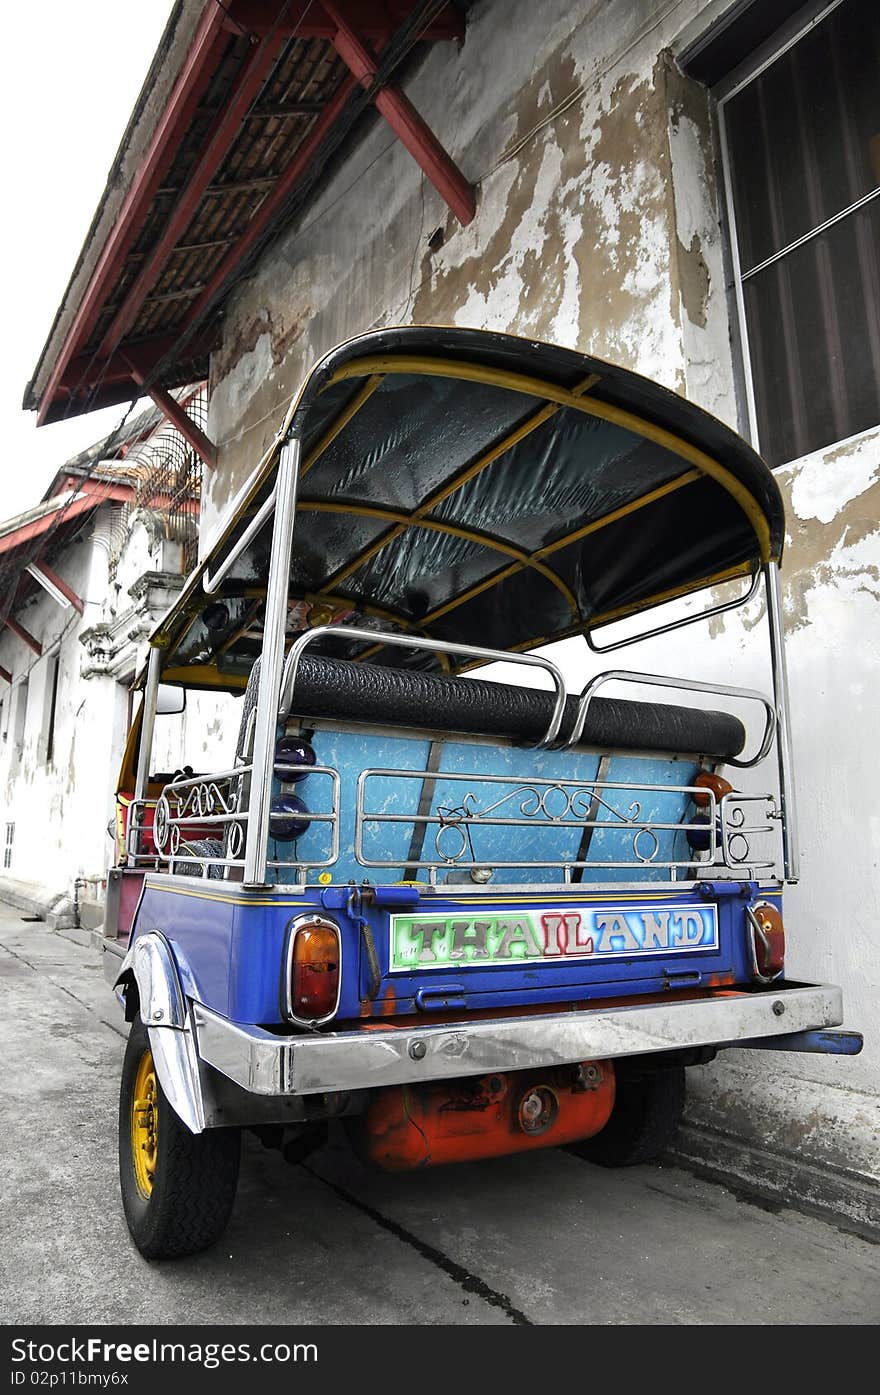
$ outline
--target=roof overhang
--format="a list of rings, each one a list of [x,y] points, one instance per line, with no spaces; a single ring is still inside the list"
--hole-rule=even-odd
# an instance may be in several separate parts
[[[367,110],[376,107],[464,223],[474,215],[474,191],[393,79],[408,56],[426,44],[463,38],[465,0],[226,0],[178,0],[114,163],[102,201],[24,399],[41,424],[122,402],[154,386],[165,390],[205,377],[218,330],[218,313],[242,271],[305,202],[327,166]]]
[[[194,685],[241,687],[260,648],[280,454],[286,435],[302,441],[287,615],[291,631],[334,622],[377,629],[376,644],[355,643],[349,656],[369,662],[402,662],[381,640],[383,628],[458,644],[526,651],[736,578],[751,578],[782,554],[785,515],[777,481],[763,460],[730,429],[680,396],[632,372],[574,351],[491,332],[439,327],[400,327],[362,335],[327,354],[308,375],[279,434],[230,510],[215,542],[151,640],[164,649],[165,678]]]

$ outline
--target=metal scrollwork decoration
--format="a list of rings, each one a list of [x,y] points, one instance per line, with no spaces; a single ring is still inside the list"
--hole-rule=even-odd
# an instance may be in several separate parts
[[[632,847],[633,855],[639,863],[650,864],[659,853],[660,841],[651,824],[643,820],[640,801],[632,800],[623,811],[611,804],[592,787],[554,783],[540,788],[524,784],[512,790],[490,805],[480,808],[472,791],[465,794],[460,805],[453,808],[438,805],[435,812],[439,825],[434,841],[438,857],[449,866],[458,862],[469,847],[474,861],[470,832],[471,825],[499,823],[492,816],[508,805],[523,818],[541,820],[560,826],[592,825],[619,831],[633,829]],[[599,809],[604,809],[612,818],[598,826],[595,822]],[[512,819],[515,827],[519,819]]]
[[[164,789],[157,803],[154,818],[153,837],[156,848],[160,855],[165,855],[172,825],[170,824],[171,814],[166,792]]]
[[[240,859],[243,855],[244,833],[244,824],[237,822],[233,822],[228,825],[228,841],[226,853],[228,858],[233,859]]]
[[[746,815],[743,805],[732,805],[728,804],[725,816],[725,843],[726,861],[731,864],[742,865],[751,861],[751,849],[749,841],[744,831]]]
[[[181,847],[197,830],[189,825],[216,825],[218,835],[226,835],[225,858],[234,859],[241,856],[244,839],[243,824],[231,817],[238,812],[239,790],[231,784],[213,779],[178,788],[172,783],[163,790],[156,804],[153,831],[155,847],[160,857],[171,860],[180,854]]]

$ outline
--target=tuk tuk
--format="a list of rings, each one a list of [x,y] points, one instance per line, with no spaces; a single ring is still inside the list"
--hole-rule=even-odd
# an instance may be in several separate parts
[[[105,969],[131,1025],[119,1099],[119,1159],[123,1208],[137,1248],[150,1260],[195,1253],[220,1237],[234,1203],[242,1128],[301,1160],[340,1118],[363,1159],[395,1171],[567,1144],[606,1167],[645,1162],[670,1145],[683,1111],[686,1069],[727,1047],[856,1052],[858,1035],[829,1031],[843,1020],[839,988],[787,981],[781,888],[798,877],[798,848],[778,567],[784,543],[784,509],[773,474],[743,439],[677,395],[624,369],[559,347],[471,329],[400,327],[363,335],[329,352],[307,376],[274,443],[239,494],[217,539],[152,639],[120,785],[119,856],[111,875],[103,945]],[[762,593],[772,691],[610,667],[589,657],[717,615]],[[221,769],[156,773],[152,753],[156,713],[174,688],[239,694]],[[605,626],[730,582],[737,594],[640,629],[610,640]],[[584,637],[584,680],[569,686],[546,646],[573,635]],[[497,660],[516,668],[517,682],[488,681],[469,672]]]

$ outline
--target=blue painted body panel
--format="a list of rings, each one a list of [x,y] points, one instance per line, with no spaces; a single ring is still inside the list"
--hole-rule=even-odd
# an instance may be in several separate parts
[[[420,990],[429,996],[442,986],[460,992],[468,1009],[513,1007],[529,1004],[587,1000],[668,991],[676,987],[748,982],[744,928],[744,898],[727,896],[717,900],[718,947],[630,955],[601,962],[577,959],[437,968],[422,967],[389,973],[390,911],[376,906],[366,910],[379,958],[382,980],[375,1005],[366,1004],[367,966],[358,924],[336,905],[329,913],[340,927],[342,942],[342,987],[339,1021],[391,1009],[399,1013],[416,1012]],[[160,928],[172,944],[187,995],[235,1021],[268,1025],[281,1023],[281,978],[286,937],[291,920],[311,910],[326,912],[323,890],[309,887],[302,895],[255,895],[209,891],[197,894],[158,884],[146,886],[134,933]],[[422,910],[459,916],[510,912],[511,898],[497,893],[475,897],[435,896],[421,898]],[[589,904],[618,905],[625,898],[619,893],[574,894],[548,890],[546,897],[524,896],[517,906],[575,909]],[[653,894],[649,906],[656,912],[691,901],[695,906],[707,904],[698,892],[670,891]],[[629,893],[636,905],[640,893]]]
[[[340,927],[342,982],[338,1021],[435,1009],[446,999],[458,1010],[497,1009],[658,993],[680,987],[748,983],[744,906],[758,888],[746,886],[746,897],[726,883],[689,890],[655,886],[669,872],[652,864],[612,872],[590,864],[580,885],[561,886],[558,868],[511,867],[495,875],[509,890],[489,886],[465,895],[459,885],[439,886],[435,892],[397,888],[385,898],[396,906],[367,905],[362,913],[374,939],[381,977],[378,995],[369,1000],[369,967],[360,924],[348,911],[348,882],[389,888],[404,876],[414,823],[367,825],[369,853],[392,864],[379,870],[355,861],[355,792],[359,774],[368,767],[413,770],[413,780],[378,778],[368,786],[367,812],[416,813],[430,747],[428,737],[321,729],[312,737],[319,764],[338,769],[341,781],[340,852],[329,887],[320,886],[313,866],[305,890],[285,889],[296,873],[284,874],[274,889],[247,892],[237,883],[148,877],[132,934],[159,928],[172,944],[186,995],[239,1023],[269,1025],[282,1023],[282,975],[290,921],[312,909],[331,914]],[[440,935],[453,936],[456,924],[484,916],[500,917],[502,927],[517,913],[533,912],[537,933],[548,935],[541,914],[637,905],[658,915],[687,913],[687,907],[716,907],[717,939],[711,914],[692,924],[712,925],[711,943],[679,935],[677,943],[609,942],[594,953],[545,958],[528,954],[525,944],[511,942],[505,962],[429,962],[390,964],[391,918],[408,898],[422,916],[448,916]],[[570,783],[596,779],[599,759],[595,753],[536,750],[451,739],[444,744],[431,807],[457,808],[468,790],[477,809],[496,803],[506,791],[480,776],[508,775],[525,787],[535,776]],[[641,786],[690,785],[698,768],[692,761],[615,755],[604,778],[628,786],[613,797],[618,808],[641,820],[668,822],[690,818],[690,796]],[[542,822],[540,834],[533,828],[472,826],[474,859],[488,865],[534,856],[537,842],[551,857],[575,860],[583,830]],[[632,832],[621,828],[621,817],[601,808],[588,855],[591,864],[630,854]],[[329,851],[328,826],[314,821],[296,844],[270,843],[270,856],[320,862]],[[314,773],[292,786],[313,812],[330,808],[330,778]],[[660,832],[659,859],[687,858],[682,833]],[[590,890],[596,881],[615,883],[615,891]],[[517,799],[509,799],[503,812],[519,817]],[[426,855],[433,856],[434,835],[429,829],[425,842]],[[444,777],[456,772],[474,777],[462,783]]]
[[[404,876],[414,824],[365,822],[364,855],[385,865],[373,869],[360,865],[354,857],[355,795],[358,777],[365,769],[413,770],[413,780],[370,776],[365,799],[365,813],[416,813],[430,746],[426,738],[320,729],[312,739],[319,763],[337,769],[341,780],[340,857],[332,872],[334,883],[362,879],[366,872],[375,880],[392,882]],[[525,787],[535,778],[573,783],[596,780],[599,757],[590,751],[539,751],[508,745],[449,739],[444,743],[431,801],[434,809],[456,810],[467,793],[473,797],[473,808],[485,810],[518,788],[480,780],[479,775],[513,777]],[[688,797],[651,788],[660,785],[690,785],[699,767],[691,760],[613,756],[605,779],[631,789],[618,791],[620,808],[638,818],[663,823],[679,822],[690,807]],[[490,866],[540,857],[577,861],[582,829],[553,826],[544,821],[534,827],[471,826],[473,861]],[[608,827],[595,829],[588,860],[597,863],[632,857],[632,836],[610,810],[600,806],[595,817]],[[654,863],[676,859],[686,862],[688,855],[684,834],[660,831],[653,863],[615,871],[614,879],[623,883],[667,880],[668,872]],[[270,843],[270,853],[281,858],[320,862],[329,852],[328,826],[315,821],[295,844]],[[311,774],[292,787],[313,812],[329,812],[329,779]],[[508,884],[558,884],[557,868],[511,866],[495,879]],[[436,826],[427,828],[424,856],[432,860],[457,853],[463,834],[448,828],[440,853],[435,849]],[[498,816],[521,817],[520,800],[510,796],[497,811]],[[607,869],[597,866],[584,869],[584,883],[609,880]],[[443,774],[473,774],[473,781],[442,780]],[[279,879],[295,882],[295,869],[284,869]],[[281,782],[274,781],[273,796],[281,793]],[[643,839],[642,855],[652,847]]]

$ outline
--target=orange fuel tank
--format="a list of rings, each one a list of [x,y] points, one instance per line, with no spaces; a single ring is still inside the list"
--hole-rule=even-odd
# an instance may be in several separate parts
[[[561,1146],[599,1133],[609,1119],[616,1095],[614,1071],[611,1062],[586,1062],[579,1065],[401,1087],[391,1087],[378,1091],[364,1114],[350,1121],[353,1143],[363,1158],[387,1171],[401,1171],[441,1164],[474,1160],[545,1147]]]

